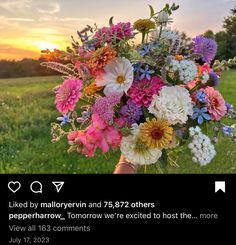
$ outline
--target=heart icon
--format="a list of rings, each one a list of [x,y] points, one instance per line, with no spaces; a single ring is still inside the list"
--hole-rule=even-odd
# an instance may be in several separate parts
[[[10,181],[8,184],[8,188],[14,193],[16,193],[21,187],[21,183],[18,181]]]

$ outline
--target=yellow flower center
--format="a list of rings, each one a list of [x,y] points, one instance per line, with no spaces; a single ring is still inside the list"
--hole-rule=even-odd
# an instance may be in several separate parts
[[[121,75],[119,75],[116,80],[118,82],[116,83],[123,84],[125,80],[125,76]]]

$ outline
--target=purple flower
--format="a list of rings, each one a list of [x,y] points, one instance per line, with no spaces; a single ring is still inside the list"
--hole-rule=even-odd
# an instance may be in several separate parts
[[[60,125],[62,126],[70,122],[71,121],[70,118],[71,112],[69,112],[67,116],[66,114],[61,117],[58,117],[57,120],[61,122]]]
[[[83,124],[89,121],[89,120],[91,116],[91,108],[87,108],[86,110],[81,113],[82,117],[78,117],[77,120],[78,123],[82,123]]]
[[[120,101],[121,95],[118,93],[112,93],[105,97],[101,97],[97,98],[93,107],[92,108],[92,112],[98,114],[100,118],[101,118],[106,122],[108,123],[113,120],[114,114],[113,106],[117,105]]]
[[[141,116],[143,115],[142,110],[142,109],[138,107],[133,103],[131,99],[130,98],[127,102],[127,104],[122,107],[120,111],[121,114],[125,119],[128,125],[129,126],[130,126],[134,123],[138,122],[139,121]]]
[[[200,109],[196,107],[194,109],[193,107],[194,114],[193,112],[192,119],[197,119],[198,124],[202,124],[204,122],[204,118],[206,120],[211,120],[211,119],[210,115],[206,113],[207,111],[207,107],[204,107]]]
[[[210,75],[210,79],[213,83],[214,88],[215,87],[218,86],[219,82],[219,78],[217,74],[215,72],[211,72]]]
[[[142,70],[142,68],[139,70],[141,74],[139,78],[139,80],[142,80],[146,77],[150,82],[151,78],[151,73],[152,75],[155,71],[154,70],[150,70],[148,65],[146,65],[144,70],[143,68]]]
[[[230,136],[232,136],[234,131],[234,128],[233,128],[229,126],[224,126],[222,127],[222,131],[225,135]]]
[[[207,103],[207,99],[208,101],[207,96],[204,92],[205,91],[199,90],[197,93],[197,97],[198,101],[203,103]]]
[[[106,96],[106,98],[108,101],[108,103],[112,105],[113,106],[114,106],[120,103],[121,95],[120,93],[113,92],[109,94]]]
[[[227,101],[225,104],[225,105],[227,109],[227,111],[232,111],[234,107],[232,106],[234,105],[230,105]]]
[[[215,57],[217,50],[217,44],[215,40],[201,36],[197,36],[197,37],[193,39],[194,43],[194,53],[202,56],[202,60],[205,62],[210,63]]]

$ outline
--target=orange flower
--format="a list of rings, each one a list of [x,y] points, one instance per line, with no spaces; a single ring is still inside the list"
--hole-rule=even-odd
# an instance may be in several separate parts
[[[175,59],[179,61],[183,60],[184,57],[181,55],[175,55]]]
[[[85,95],[90,96],[94,95],[95,93],[102,90],[104,88],[102,87],[97,86],[95,82],[92,82],[91,84],[84,89]]]
[[[92,72],[97,69],[101,69],[102,68],[110,62],[108,61],[110,61],[115,58],[117,53],[116,52],[114,49],[108,46],[104,46],[106,47],[102,47],[96,50],[94,54],[93,54],[91,58],[88,62],[88,66],[92,71]]]

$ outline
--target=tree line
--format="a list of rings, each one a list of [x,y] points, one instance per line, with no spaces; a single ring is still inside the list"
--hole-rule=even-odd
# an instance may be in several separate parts
[[[24,60],[16,61],[0,60],[0,78],[8,78],[23,77],[40,76],[57,75],[58,73],[49,69],[45,68],[40,65],[42,61],[41,59],[37,60],[31,59],[22,59]]]

